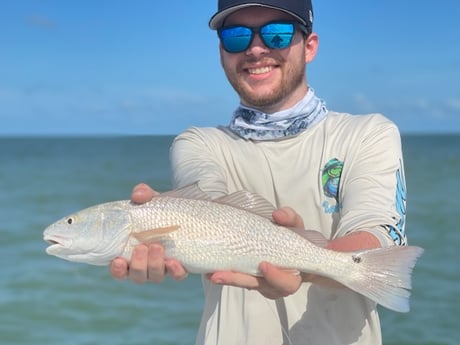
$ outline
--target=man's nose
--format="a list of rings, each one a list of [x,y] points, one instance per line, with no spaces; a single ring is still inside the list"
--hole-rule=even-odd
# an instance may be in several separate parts
[[[261,38],[259,34],[255,34],[255,35],[251,43],[251,44],[246,51],[246,55],[253,55],[255,56],[262,55],[266,54],[270,52],[270,50],[264,43]]]

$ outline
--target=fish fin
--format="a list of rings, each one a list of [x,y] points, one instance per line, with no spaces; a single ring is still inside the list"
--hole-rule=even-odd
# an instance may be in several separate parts
[[[187,199],[206,200],[213,200],[210,196],[200,188],[198,182],[193,183],[180,188],[165,192],[161,193],[158,197],[166,197],[183,198]]]
[[[215,202],[246,210],[247,211],[258,215],[265,218],[272,220],[272,214],[275,208],[271,203],[262,197],[256,194],[246,191],[239,191],[234,193],[212,200]]]
[[[349,275],[355,278],[351,281],[345,279],[340,282],[355,291],[371,299],[386,308],[399,312],[408,312],[410,308],[409,303],[411,284],[411,275],[417,259],[423,252],[422,248],[414,246],[393,246],[382,248],[352,253],[352,259],[356,265],[361,265],[361,269],[359,269],[359,276],[355,275]]]
[[[288,228],[292,231],[296,233],[310,242],[321,248],[326,248],[327,244],[328,244],[328,240],[321,232],[313,230],[307,230],[299,228]]]
[[[239,208],[256,214],[265,218],[272,219],[272,214],[275,208],[270,202],[257,194],[246,191],[240,191],[214,199],[213,199],[199,187],[199,183],[196,182],[180,188],[162,193],[161,193],[159,197],[169,197],[190,199],[197,200],[206,200],[228,205],[230,206]]]
[[[166,236],[175,231],[179,229],[181,227],[178,225],[172,225],[172,226],[153,229],[148,230],[132,234],[139,242],[144,243],[148,243],[153,242],[157,240],[162,237]]]

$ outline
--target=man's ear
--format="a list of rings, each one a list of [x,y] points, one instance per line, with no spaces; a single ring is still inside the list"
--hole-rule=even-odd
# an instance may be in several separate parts
[[[319,44],[319,38],[317,34],[316,33],[312,33],[306,38],[305,45],[305,63],[309,63],[313,61],[317,53]]]

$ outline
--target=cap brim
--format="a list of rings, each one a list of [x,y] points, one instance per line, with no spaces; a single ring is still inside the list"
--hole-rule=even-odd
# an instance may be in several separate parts
[[[234,12],[243,8],[256,6],[270,8],[278,10],[287,13],[297,19],[301,24],[307,25],[304,19],[293,13],[284,9],[278,7],[261,4],[253,3],[248,3],[246,4],[238,5],[224,10],[220,12],[218,12],[212,16],[209,22],[209,26],[212,30],[216,30],[222,27],[223,23],[228,16]]]

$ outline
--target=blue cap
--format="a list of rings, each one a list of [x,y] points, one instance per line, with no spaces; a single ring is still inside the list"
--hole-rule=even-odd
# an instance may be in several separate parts
[[[226,17],[232,13],[240,9],[253,6],[260,6],[275,9],[286,12],[294,17],[307,27],[312,28],[313,20],[313,9],[311,0],[275,0],[255,1],[233,0],[218,0],[218,10],[211,18],[209,22],[209,27],[214,30],[215,30],[221,27]]]

